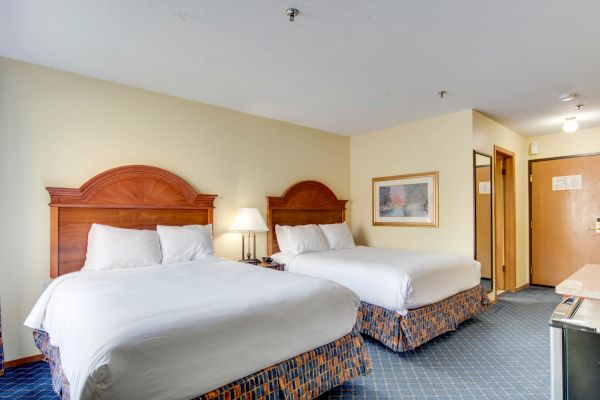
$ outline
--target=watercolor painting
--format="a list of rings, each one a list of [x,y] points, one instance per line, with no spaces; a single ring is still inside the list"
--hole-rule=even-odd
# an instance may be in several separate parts
[[[379,178],[373,178],[373,225],[437,226],[437,172],[419,174],[403,175]]]

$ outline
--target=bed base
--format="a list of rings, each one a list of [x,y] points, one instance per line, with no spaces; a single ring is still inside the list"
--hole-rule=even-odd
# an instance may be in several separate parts
[[[407,315],[403,316],[398,312],[389,310],[373,304],[362,302],[358,314],[356,328],[363,334],[370,336],[379,341],[387,347],[396,352],[405,352],[413,350],[436,337],[450,331],[456,330],[459,324],[479,314],[487,309],[491,303],[482,286],[480,285],[459,293],[439,302],[426,306],[410,310]]]
[[[2,331],[1,314],[0,316],[0,376],[1,378],[4,374],[4,357],[3,346]]]
[[[192,400],[215,400],[260,399],[270,400],[313,399],[355,377],[367,375],[371,370],[371,363],[366,351],[366,347],[359,332],[355,330],[349,334],[333,342],[262,370],[195,398]],[[50,345],[48,333],[36,329],[33,334],[35,343],[49,363],[52,377],[53,390],[64,400],[70,399],[69,383],[61,367],[59,348]]]

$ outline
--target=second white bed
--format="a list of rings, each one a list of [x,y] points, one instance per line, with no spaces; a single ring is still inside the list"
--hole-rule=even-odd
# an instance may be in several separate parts
[[[360,296],[361,300],[384,308],[406,314],[407,310],[435,303],[463,291],[477,286],[480,281],[480,263],[470,258],[451,253],[441,252],[425,252],[359,246],[349,249],[313,252],[296,255],[278,253],[271,256],[277,261],[286,264],[286,270],[290,272],[324,278],[337,282],[351,289]]]

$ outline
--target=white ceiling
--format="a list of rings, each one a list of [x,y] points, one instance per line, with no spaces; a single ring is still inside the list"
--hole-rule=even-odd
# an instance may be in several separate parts
[[[189,1],[79,0],[0,0],[0,55],[60,69],[346,135],[357,134],[468,108],[476,108],[523,135],[558,132],[564,117],[574,113],[575,102],[565,104],[558,101],[559,93],[571,91],[578,93],[586,108],[577,114],[582,128],[600,125],[600,0],[525,0],[449,0],[445,1],[405,0],[203,0]],[[292,5],[302,12],[293,23],[288,21],[284,10]],[[449,95],[442,101],[435,92],[447,90]]]

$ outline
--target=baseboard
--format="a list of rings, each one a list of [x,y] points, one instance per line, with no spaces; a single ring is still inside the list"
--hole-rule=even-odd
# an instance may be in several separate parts
[[[19,366],[45,360],[44,356],[40,354],[36,355],[19,359],[4,362],[4,367],[5,369]]]
[[[520,291],[529,287],[531,285],[528,283],[525,284],[520,286],[516,288],[515,292],[516,292]]]

